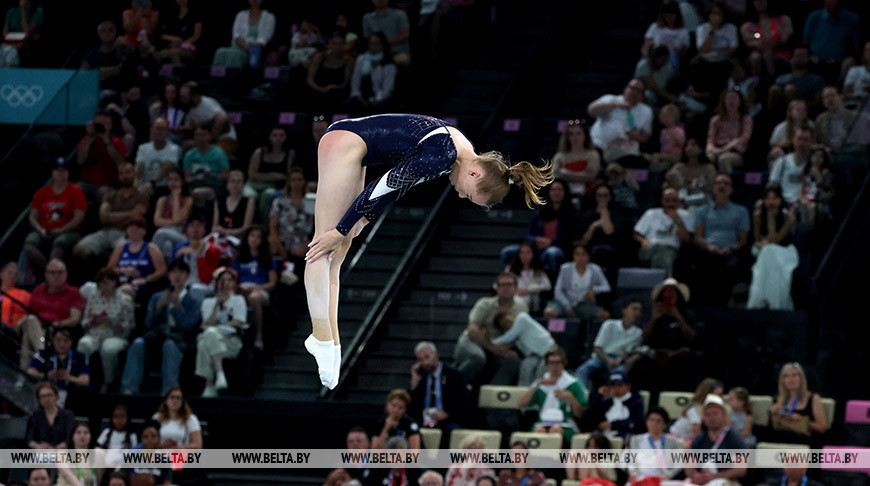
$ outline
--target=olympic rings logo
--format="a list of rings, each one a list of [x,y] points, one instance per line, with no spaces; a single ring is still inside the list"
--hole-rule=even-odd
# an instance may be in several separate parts
[[[44,90],[40,85],[28,86],[22,84],[15,86],[9,84],[5,84],[0,89],[0,96],[10,107],[15,108],[22,106],[28,108],[32,107],[42,99],[44,95]]]

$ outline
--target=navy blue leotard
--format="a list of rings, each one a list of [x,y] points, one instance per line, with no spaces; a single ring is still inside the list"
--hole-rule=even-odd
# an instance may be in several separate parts
[[[447,127],[451,125],[440,119],[419,115],[389,114],[371,116],[362,118],[341,120],[330,125],[327,131],[344,130],[352,132],[360,136],[366,144],[367,152],[362,161],[362,166],[388,164],[393,166],[387,173],[370,183],[351,205],[335,229],[345,236],[362,217],[372,220],[390,203],[402,196],[413,186],[449,173],[452,165],[456,161],[457,151]]]

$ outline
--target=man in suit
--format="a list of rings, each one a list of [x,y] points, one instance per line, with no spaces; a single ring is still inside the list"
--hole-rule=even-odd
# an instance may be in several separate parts
[[[434,342],[422,341],[415,346],[415,354],[417,361],[411,368],[410,390],[412,398],[412,416],[425,427],[438,428],[443,431],[442,448],[448,448],[450,432],[461,427],[466,415],[473,407],[473,400],[462,373],[442,363]]]
[[[619,372],[612,372],[606,386],[601,388],[601,394],[594,394],[589,406],[582,418],[583,422],[580,428],[584,431],[597,431],[607,434],[615,433],[619,436],[624,438],[631,434],[641,432],[644,420],[643,401],[639,394],[631,392],[631,385],[626,374]]]

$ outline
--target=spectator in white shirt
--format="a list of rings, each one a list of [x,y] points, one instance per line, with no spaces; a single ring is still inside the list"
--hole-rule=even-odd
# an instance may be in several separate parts
[[[645,94],[645,83],[640,79],[635,78],[629,81],[621,95],[604,95],[590,104],[587,109],[589,116],[596,118],[590,133],[593,144],[604,152],[605,162],[619,161],[623,166],[646,166],[646,161],[640,157],[640,144],[645,143],[652,132],[653,113],[651,108],[642,102]]]
[[[785,201],[790,205],[796,204],[800,196],[802,185],[802,178],[810,158],[812,146],[812,130],[807,126],[802,126],[795,129],[792,142],[795,151],[778,158],[774,164],[770,174],[769,181],[778,183],[782,189],[782,194]]]
[[[696,30],[696,46],[699,53],[698,57],[693,60],[690,68],[692,72],[691,78],[694,89],[698,91],[716,93],[725,88],[729,76],[732,70],[730,59],[738,47],[738,31],[735,25],[726,21],[726,10],[720,1],[710,4],[707,10],[707,22],[699,26]]]
[[[684,482],[670,481],[682,470],[679,468],[671,468],[663,467],[660,459],[668,449],[682,449],[680,442],[672,436],[665,433],[669,419],[667,411],[661,407],[655,406],[648,411],[646,417],[647,433],[633,436],[627,448],[633,451],[638,451],[638,462],[630,468],[629,479],[630,483],[648,478],[660,478],[661,485],[682,484]]]
[[[603,323],[594,341],[593,356],[580,366],[576,373],[577,378],[588,391],[593,389],[592,377],[596,374],[603,372],[609,373],[615,371],[628,372],[640,356],[633,351],[641,344],[643,331],[637,324],[640,320],[643,310],[642,303],[636,299],[631,299],[622,309],[622,319],[609,319]]]
[[[549,350],[556,346],[556,342],[547,329],[525,312],[522,312],[515,316],[509,313],[502,313],[497,316],[496,323],[503,331],[502,335],[492,339],[492,344],[497,346],[505,344],[512,344],[519,350],[523,357],[519,370],[518,386],[528,386],[537,379],[542,377],[547,370],[544,357]]]
[[[180,101],[190,107],[185,122],[186,128],[209,127],[211,131],[211,140],[223,150],[227,157],[231,157],[238,147],[237,135],[233,125],[229,119],[225,110],[218,101],[213,98],[203,95],[198,85],[194,82],[188,82],[179,89]],[[184,148],[188,149],[194,145],[187,141]]]
[[[553,300],[548,303],[544,311],[544,317],[554,317],[563,316],[585,318],[605,319],[609,317],[609,312],[596,305],[596,295],[610,292],[611,288],[601,268],[596,264],[590,262],[590,253],[587,247],[577,241],[573,247],[573,261],[563,264],[560,269],[555,288]]]
[[[865,43],[863,53],[863,64],[851,67],[847,73],[844,81],[843,90],[843,94],[850,99],[866,100],[870,91],[870,41]]]
[[[156,187],[166,187],[166,176],[171,169],[178,166],[181,156],[181,147],[167,140],[170,134],[170,125],[166,118],[159,116],[153,122],[151,128],[151,141],[138,146],[135,162],[141,191],[153,194]]]
[[[232,359],[238,355],[242,347],[240,332],[247,324],[247,306],[244,296],[237,293],[238,277],[234,270],[225,267],[216,277],[216,295],[204,300],[201,308],[203,332],[197,337],[196,375],[206,379],[206,385],[202,397],[216,397],[218,390],[227,388],[228,384],[223,369],[222,361],[226,358]]]
[[[634,227],[634,240],[640,244],[639,259],[650,267],[664,269],[668,275],[673,274],[673,266],[682,244],[691,242],[691,231],[688,229],[693,227],[694,221],[690,213],[686,210],[680,208],[681,202],[677,190],[670,188],[662,192],[662,208],[651,208],[645,211]]]
[[[512,263],[505,271],[510,271],[517,276],[517,293],[515,298],[525,303],[529,310],[535,314],[541,310],[540,294],[552,290],[552,284],[532,243],[528,242],[522,242]]]
[[[663,0],[657,20],[650,25],[644,36],[645,40],[642,49],[642,54],[646,55],[651,48],[656,45],[667,45],[671,51],[672,62],[677,70],[679,66],[679,57],[690,45],[689,31],[685,27],[680,7],[676,0]]]

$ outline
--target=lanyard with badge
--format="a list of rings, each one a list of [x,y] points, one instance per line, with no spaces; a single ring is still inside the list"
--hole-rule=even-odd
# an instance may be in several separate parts
[[[785,405],[784,404],[781,410],[783,415],[788,415],[793,414],[795,410],[800,399],[800,396],[797,396],[792,402],[790,406],[787,409]]]
[[[663,435],[660,437],[661,449],[658,449],[655,444],[655,442],[649,434],[647,434],[647,439],[656,457],[659,467],[665,469],[666,467],[665,456],[664,452],[666,448],[665,436]]]
[[[67,389],[69,382],[68,380],[63,380],[66,385],[64,388],[59,388],[58,393],[58,405],[62,407],[65,405],[65,401],[68,395],[68,391]],[[69,350],[67,355],[66,364],[67,377],[71,376],[71,367],[73,358],[73,354],[72,350]],[[57,370],[59,367],[59,361],[56,353],[49,359],[53,364],[53,369]]]
[[[716,440],[711,448],[712,451],[716,451],[721,445],[730,430],[730,425],[729,427],[725,427]],[[718,468],[713,460],[711,460],[704,464],[705,468],[714,473],[718,472]]]

